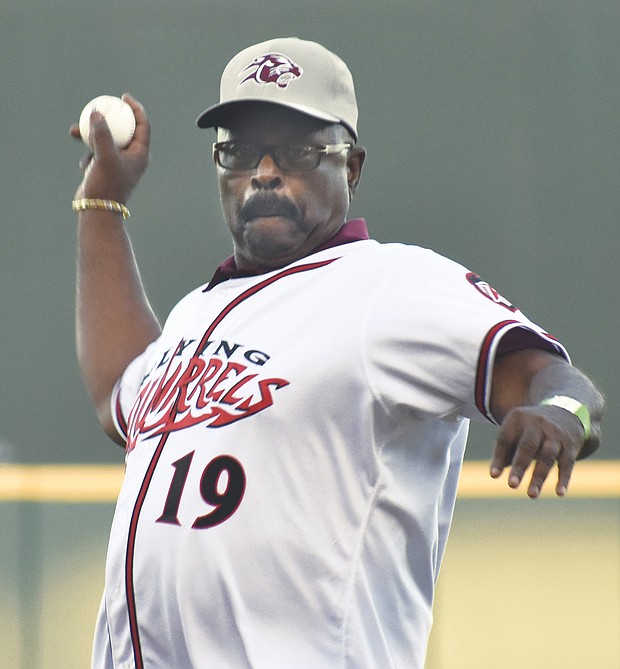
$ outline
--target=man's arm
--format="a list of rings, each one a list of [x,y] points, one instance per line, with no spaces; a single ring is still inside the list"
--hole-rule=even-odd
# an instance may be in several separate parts
[[[556,492],[560,496],[566,493],[575,462],[595,451],[600,442],[600,423],[604,410],[604,399],[594,385],[585,375],[558,356],[538,349],[525,349],[500,356],[495,363],[491,390],[491,411],[501,425],[491,464],[491,477],[498,478],[505,467],[511,466],[508,483],[511,488],[518,487],[529,465],[536,462],[527,493],[532,498],[538,497],[543,484],[556,461],[559,470]],[[539,404],[544,400],[555,396],[566,396],[579,401],[588,409],[591,419],[591,436],[585,441],[584,427],[578,417],[564,408]]]
[[[103,428],[110,437],[120,443],[112,419],[110,400],[114,385],[129,363],[160,335],[161,329],[146,297],[130,241],[121,214],[103,210],[86,210],[78,214],[76,295],[76,340],[78,361],[84,381]],[[75,197],[107,199],[125,204],[148,164],[150,129],[148,120],[141,105],[128,95],[123,97],[132,106],[136,119],[136,130],[130,145],[121,151],[115,147],[105,120],[96,112],[91,118],[91,140],[95,156],[87,156],[83,163],[85,173]],[[79,129],[75,125],[70,129],[73,136],[79,139]]]

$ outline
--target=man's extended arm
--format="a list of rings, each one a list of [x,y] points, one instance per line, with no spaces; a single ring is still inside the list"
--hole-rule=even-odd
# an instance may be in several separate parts
[[[604,409],[604,399],[594,385],[585,375],[558,356],[536,349],[526,349],[501,356],[495,363],[491,392],[491,410],[501,426],[491,464],[491,476],[498,477],[505,467],[511,466],[508,483],[513,488],[518,487],[529,465],[536,462],[527,492],[531,498],[538,497],[543,484],[556,461],[559,469],[556,491],[557,495],[565,495],[576,459],[586,457],[596,450],[600,441],[600,423]],[[540,405],[542,401],[555,396],[568,396],[585,405],[591,417],[591,436],[585,441],[584,428],[578,417],[558,406]]]
[[[78,214],[77,270],[76,281],[76,337],[78,361],[84,381],[101,423],[108,435],[118,442],[110,408],[110,399],[114,384],[131,361],[159,336],[161,329],[146,296],[131,245],[121,214],[103,210],[86,210]],[[148,120],[140,104],[129,96],[124,96],[136,115],[136,128],[134,138],[126,149],[119,150],[115,147],[104,118],[96,112],[91,118],[91,140],[94,147],[94,157],[86,157],[84,177],[75,197],[108,199],[124,204],[148,165],[150,129]],[[79,138],[79,129],[73,125],[70,133]]]

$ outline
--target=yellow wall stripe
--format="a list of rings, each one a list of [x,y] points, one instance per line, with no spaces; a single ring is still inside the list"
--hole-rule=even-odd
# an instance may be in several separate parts
[[[571,498],[620,498],[620,461],[587,460],[576,463],[566,497]],[[458,491],[459,498],[527,498],[526,493],[527,486],[530,477],[526,476],[519,489],[513,490],[507,486],[507,471],[497,480],[490,478],[489,473],[489,464],[485,461],[469,461],[464,463]],[[540,497],[555,497],[555,485],[557,481],[557,472],[551,472]]]
[[[0,501],[11,502],[23,501],[55,503],[114,503],[118,494],[123,476],[123,466],[119,465],[0,465]],[[577,463],[567,497],[578,498],[620,498],[620,461],[591,460]],[[500,498],[525,499],[525,481],[517,492],[507,487],[505,474],[500,480],[490,479],[488,472],[489,466],[486,461],[468,461],[464,463],[459,488],[459,497],[465,499]],[[554,493],[554,481],[549,480],[542,494],[543,497],[552,497]]]
[[[123,466],[115,465],[1,465],[0,470],[0,501],[19,501],[79,503],[103,503],[115,501],[119,491],[123,476]]]

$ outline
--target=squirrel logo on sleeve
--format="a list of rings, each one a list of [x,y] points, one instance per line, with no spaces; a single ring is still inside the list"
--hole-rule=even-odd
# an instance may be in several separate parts
[[[487,282],[483,280],[480,276],[472,272],[468,272],[466,276],[467,280],[475,287],[478,292],[488,299],[514,313],[518,311],[519,309],[511,303]]]

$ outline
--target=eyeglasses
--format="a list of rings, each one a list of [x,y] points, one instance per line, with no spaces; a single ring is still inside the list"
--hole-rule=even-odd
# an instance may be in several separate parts
[[[279,169],[287,171],[310,171],[316,169],[325,155],[337,154],[353,146],[352,142],[324,145],[316,145],[301,143],[297,143],[273,145],[265,145],[248,142],[217,142],[213,144],[213,155],[218,165],[225,169],[239,171],[255,169],[265,155],[270,155]]]

